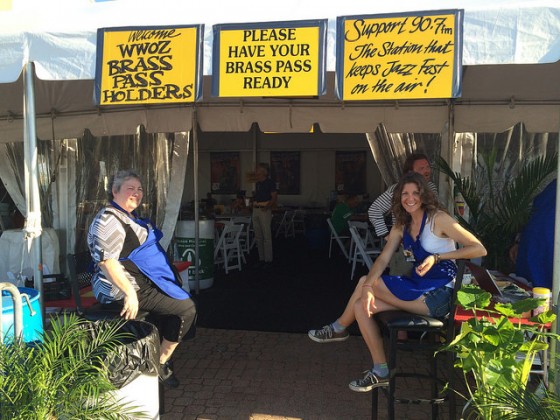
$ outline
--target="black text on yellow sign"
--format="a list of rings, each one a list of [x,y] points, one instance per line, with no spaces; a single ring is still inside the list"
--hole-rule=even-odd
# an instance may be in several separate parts
[[[202,46],[200,39],[202,25],[184,27],[146,28],[107,28],[98,30],[98,44],[96,78],[96,100],[99,105],[185,103],[195,101],[200,91],[200,62]]]
[[[460,70],[462,53],[462,11],[454,11],[423,12],[427,14],[371,16],[338,18],[337,62],[338,94],[343,100],[378,100],[401,99],[442,98],[457,97],[460,93]]]
[[[314,21],[308,24],[300,22],[298,26],[290,26],[285,21],[268,26],[218,25],[214,26],[214,51],[213,72],[214,78],[213,95],[226,97],[269,96],[315,96],[323,94],[326,21]]]

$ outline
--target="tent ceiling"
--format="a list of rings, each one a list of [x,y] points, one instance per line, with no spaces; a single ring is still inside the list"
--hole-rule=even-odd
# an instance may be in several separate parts
[[[319,98],[219,98],[210,96],[211,76],[205,76],[203,99],[197,104],[199,124],[204,131],[247,131],[255,121],[263,131],[289,132],[308,132],[313,123],[319,123],[323,132],[370,132],[383,122],[391,132],[442,132],[447,120],[448,100],[386,102],[342,103],[334,95],[334,73],[328,73],[328,94]],[[560,130],[560,84],[558,78],[560,62],[550,64],[463,66],[463,96],[455,101],[455,131],[500,132],[519,122],[524,122],[530,132],[555,132]],[[79,137],[86,127],[96,135],[113,135],[134,133],[138,125],[143,124],[149,132],[173,132],[190,130],[192,123],[192,106],[156,106],[141,108],[103,108],[102,112],[93,103],[93,80],[51,81],[35,79],[35,89],[38,137],[46,139],[52,137],[53,123],[56,137]],[[22,140],[23,86],[21,75],[17,82],[0,84],[0,142]]]

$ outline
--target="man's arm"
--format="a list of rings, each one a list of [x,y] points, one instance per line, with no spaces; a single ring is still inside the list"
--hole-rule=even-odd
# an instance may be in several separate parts
[[[388,234],[388,230],[385,221],[385,214],[390,211],[393,193],[396,183],[390,187],[376,199],[368,209],[368,217],[374,228],[375,232],[378,237],[383,237]]]

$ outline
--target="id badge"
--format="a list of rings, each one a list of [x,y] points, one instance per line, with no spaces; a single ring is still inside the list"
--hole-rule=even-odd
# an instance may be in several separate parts
[[[407,248],[403,248],[403,253],[407,262],[414,262],[416,261],[411,247]]]

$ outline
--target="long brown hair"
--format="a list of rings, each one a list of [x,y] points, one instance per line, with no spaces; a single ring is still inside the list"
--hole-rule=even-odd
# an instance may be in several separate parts
[[[406,226],[410,224],[411,218],[410,214],[404,209],[401,203],[401,197],[405,185],[410,183],[414,184],[418,187],[420,194],[421,208],[428,213],[428,218],[431,218],[439,210],[445,210],[423,176],[414,172],[408,172],[401,177],[393,192],[392,203],[392,211],[395,217],[397,225]]]

